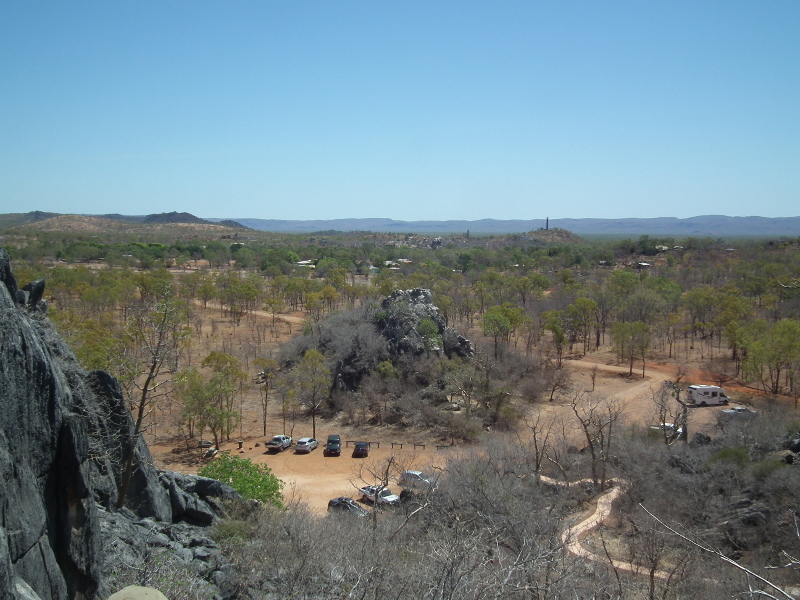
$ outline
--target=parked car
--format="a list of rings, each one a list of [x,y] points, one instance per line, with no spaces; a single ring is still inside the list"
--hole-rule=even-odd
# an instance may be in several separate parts
[[[267,451],[281,452],[291,447],[293,441],[291,437],[284,435],[275,435],[270,441],[265,444]]]
[[[676,431],[676,426],[673,423],[668,422],[657,425],[650,426],[650,429],[654,430],[665,431]],[[677,431],[682,431],[682,429],[678,426]]]
[[[415,470],[407,470],[402,473],[398,481],[399,485],[404,489],[420,491],[431,489],[435,485],[435,481],[432,477],[421,471]]]
[[[364,517],[369,515],[369,511],[361,506],[354,500],[348,497],[338,497],[329,501],[328,506],[328,511],[332,513],[334,512],[350,514],[359,517]]]
[[[318,441],[313,438],[305,437],[298,440],[295,445],[295,453],[309,453],[318,447]]]
[[[339,456],[341,453],[341,437],[337,434],[332,434],[328,436],[326,444],[324,450],[324,455],[331,456]]]
[[[395,495],[389,488],[374,485],[360,488],[359,491],[362,495],[362,501],[374,504],[384,504],[393,505],[398,504],[400,500],[399,496]]]
[[[650,430],[661,432],[671,439],[681,435],[683,431],[682,427],[676,427],[676,425],[672,423],[664,423],[659,425],[650,426]]]
[[[353,458],[366,458],[369,453],[369,444],[366,442],[356,442],[354,448],[352,455]]]
[[[727,414],[748,415],[752,415],[756,414],[756,411],[743,406],[734,406],[727,409],[723,409],[722,412]]]

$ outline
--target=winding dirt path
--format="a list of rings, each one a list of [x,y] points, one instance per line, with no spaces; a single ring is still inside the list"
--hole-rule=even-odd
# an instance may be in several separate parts
[[[597,388],[600,393],[620,401],[626,406],[624,412],[626,421],[645,425],[652,424],[653,412],[652,393],[666,381],[676,379],[679,368],[675,365],[659,363],[650,363],[646,365],[644,377],[634,368],[633,377],[629,377],[629,367],[607,364],[588,358],[568,361],[568,366],[579,373],[597,369],[598,373],[619,377],[621,382],[609,385],[607,381]],[[590,533],[604,523],[611,515],[614,501],[627,491],[628,483],[622,479],[617,478],[607,481],[612,486],[595,499],[592,512],[574,524],[565,525],[561,538],[566,548],[571,554],[602,564],[610,564],[617,570],[667,581],[671,576],[667,571],[657,570],[652,572],[642,565],[615,559],[599,554],[582,543]],[[694,431],[706,429],[716,421],[718,406],[692,409],[690,423]],[[714,383],[709,374],[697,369],[683,369],[684,375],[694,383]],[[544,483],[555,486],[578,485],[593,482],[587,479],[566,483],[541,475],[540,480]]]
[[[613,502],[627,491],[627,481],[620,479],[612,479],[607,482],[613,486],[596,499],[593,512],[577,523],[565,527],[562,533],[561,540],[568,552],[576,556],[600,563],[606,564],[610,562],[615,569],[639,575],[650,576],[666,581],[670,576],[668,572],[657,570],[651,573],[642,566],[631,562],[614,559],[600,555],[583,545],[583,539],[592,531],[601,525],[611,514]],[[541,481],[551,485],[559,485],[563,487],[564,483],[542,476]],[[585,479],[570,484],[592,483],[591,480]]]

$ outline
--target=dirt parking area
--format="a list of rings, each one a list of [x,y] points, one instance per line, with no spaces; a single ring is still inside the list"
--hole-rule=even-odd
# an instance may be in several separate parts
[[[260,436],[244,439],[241,450],[237,441],[220,444],[221,451],[251,459],[255,464],[267,464],[276,476],[285,483],[284,494],[288,502],[303,502],[314,512],[325,513],[329,499],[341,496],[358,497],[357,488],[376,483],[384,471],[389,460],[393,460],[392,473],[399,473],[408,469],[416,469],[430,472],[445,463],[447,458],[455,449],[428,444],[398,443],[373,442],[368,458],[352,458],[352,443],[345,447],[346,441],[343,437],[343,450],[340,456],[324,456],[323,445],[327,432],[322,436],[320,447],[307,454],[298,454],[292,449],[276,453],[264,451],[264,438]],[[188,452],[171,452],[163,445],[156,445],[153,449],[158,467],[195,474],[205,463],[199,450]],[[394,491],[399,492],[395,481],[390,486]]]
[[[444,443],[430,432],[405,430],[377,426],[354,429],[342,426],[335,421],[318,421],[317,434],[321,447],[309,454],[297,454],[291,451],[275,454],[264,454],[264,442],[273,435],[284,433],[278,402],[270,403],[267,436],[263,435],[259,390],[250,386],[241,399],[243,418],[233,440],[243,440],[241,451],[236,441],[221,443],[221,449],[268,465],[285,484],[285,496],[289,502],[304,502],[315,512],[325,512],[329,499],[342,495],[357,497],[358,487],[374,483],[390,458],[395,461],[394,473],[411,468],[427,471],[441,467],[458,448],[440,446]],[[623,419],[627,424],[652,425],[658,421],[652,398],[666,380],[676,380],[680,368],[684,382],[714,384],[713,377],[695,367],[701,363],[688,356],[674,363],[647,362],[643,378],[640,363],[635,363],[633,376],[629,376],[629,367],[618,365],[611,351],[602,349],[580,359],[565,361],[564,366],[571,374],[570,392],[558,395],[553,402],[542,402],[524,407],[530,411],[538,410],[572,424],[575,445],[583,445],[570,402],[576,394],[594,389],[594,395],[617,399],[624,407]],[[305,320],[303,313],[273,315],[263,311],[255,311],[236,327],[218,305],[196,302],[193,307],[197,321],[197,329],[190,345],[185,351],[184,366],[197,365],[213,350],[228,352],[239,358],[247,371],[252,373],[251,362],[258,356],[273,356],[280,345],[298,332]],[[149,427],[146,438],[158,467],[195,474],[205,463],[198,448],[187,449],[176,425],[179,411],[173,406],[158,414],[159,427]],[[352,444],[338,457],[323,457],[322,446],[329,433],[339,433],[344,441],[373,441],[369,458],[352,459]],[[691,410],[689,430],[691,435],[699,431],[711,432],[721,406]],[[310,420],[300,419],[285,429],[295,439],[313,435]],[[486,436],[504,435],[490,431]],[[728,387],[735,397],[738,391]]]
[[[318,430],[320,447],[308,454],[298,454],[291,450],[278,453],[265,453],[264,444],[270,436],[243,434],[241,450],[237,440],[221,444],[221,450],[247,458],[258,464],[266,464],[285,484],[284,492],[288,502],[301,502],[317,513],[324,513],[329,499],[340,496],[358,497],[357,488],[377,482],[390,458],[394,461],[393,473],[408,469],[432,471],[443,466],[452,454],[459,451],[458,447],[441,446],[442,442],[425,436],[425,432],[407,432],[378,427],[355,431],[337,427],[332,423],[324,423]],[[646,370],[645,376],[627,377],[628,369],[612,364],[604,364],[591,359],[568,361],[565,367],[573,371],[574,389],[591,390],[591,371],[598,367],[594,378],[595,394],[617,399],[625,406],[623,417],[626,423],[646,426],[657,422],[652,396],[661,386],[663,381],[675,379],[676,366],[654,364]],[[150,444],[158,467],[196,474],[205,462],[197,449],[187,452],[185,446],[176,447],[174,442]],[[691,409],[690,431],[710,431],[722,406]],[[568,423],[575,419],[567,397],[556,401],[534,405],[532,409],[544,410],[545,414],[563,417]],[[341,456],[324,457],[323,446],[329,432],[342,435],[343,449]],[[351,457],[354,441],[368,441],[372,443],[369,457],[361,459]],[[303,421],[295,428],[294,439],[310,435],[310,424]],[[250,418],[250,429],[257,428],[258,419]],[[276,424],[280,421],[277,414],[270,416],[269,422]],[[703,381],[699,373],[693,374],[693,381]],[[575,428],[576,443],[580,443],[580,432]],[[399,491],[395,481],[389,486]]]

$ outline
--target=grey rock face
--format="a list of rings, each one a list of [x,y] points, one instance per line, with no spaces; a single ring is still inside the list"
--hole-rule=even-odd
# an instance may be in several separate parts
[[[168,490],[173,518],[208,526],[219,514],[221,509],[214,498],[229,499],[239,499],[238,493],[229,486],[221,482],[211,479],[168,471],[162,471],[160,476],[162,487]]]
[[[45,288],[45,279],[39,279],[23,286],[22,290],[28,293],[27,304],[29,308],[36,308],[43,297]]]
[[[140,519],[126,509],[113,512],[100,508],[98,512],[101,544],[110,557],[103,564],[103,579],[123,582],[125,577],[120,578],[120,573],[134,564],[137,572],[134,582],[147,585],[158,583],[162,591],[167,591],[162,580],[167,573],[176,574],[175,579],[185,580],[188,574],[196,579],[195,585],[204,591],[205,597],[225,596],[224,588],[231,580],[229,564],[214,541],[199,528],[185,523],[167,523],[148,518]]]
[[[0,248],[0,283],[2,283],[8,292],[8,297],[14,299],[16,298],[17,286],[16,280],[11,270],[10,259],[5,249]]]
[[[378,324],[382,334],[388,341],[390,353],[396,356],[408,353],[419,356],[429,351],[442,352],[449,357],[456,356],[468,358],[474,355],[474,350],[470,342],[451,328],[447,327],[444,318],[433,301],[430,290],[417,288],[409,290],[397,290],[384,300],[381,305],[382,312]],[[435,324],[441,339],[441,346],[432,348],[429,340],[419,333],[420,322],[427,318]]]
[[[405,291],[397,290],[384,300],[379,311],[368,320],[364,320],[364,313],[354,312],[355,318],[344,315],[333,316],[319,326],[318,345],[326,356],[331,357],[334,363],[334,385],[337,389],[356,390],[363,379],[380,361],[408,356],[419,357],[430,353],[469,358],[475,354],[471,342],[447,326],[445,320],[434,303],[430,291],[426,289],[414,289]],[[426,335],[419,333],[427,328],[419,327],[425,318],[434,324],[428,324]]]
[[[71,597],[83,590],[91,597],[97,589],[96,540],[88,529],[72,530],[69,524],[81,518],[79,506],[87,498],[89,486],[82,465],[86,460],[79,445],[71,444],[70,431],[74,400],[65,376],[39,332],[41,324],[16,307],[11,295],[17,286],[8,266],[8,255],[2,250],[0,257],[0,317],[0,429],[0,526],[5,531],[8,554],[0,555],[1,571],[10,570],[44,600]],[[69,489],[62,488],[68,474],[61,471],[62,459],[79,466],[69,473]],[[13,597],[17,586],[7,583],[8,597]],[[71,457],[62,456],[63,451],[73,453]],[[70,494],[69,501],[63,502],[64,494]]]
[[[800,453],[800,438],[795,437],[790,439],[785,443],[785,447],[789,450],[794,453]]]
[[[38,281],[19,291],[6,252],[0,248],[0,485],[0,598],[38,598],[42,600],[93,599],[108,596],[107,582],[112,572],[128,559],[135,560],[161,546],[181,557],[194,575],[224,581],[224,559],[202,530],[181,521],[208,524],[221,513],[216,498],[236,498],[236,493],[228,486],[200,478],[157,473],[144,440],[136,440],[137,465],[129,491],[129,509],[109,512],[117,498],[117,473],[132,436],[133,423],[117,381],[105,372],[86,373],[41,311],[44,281]],[[15,301],[21,291],[26,298],[27,307]],[[210,586],[209,598],[218,594],[218,589]]]

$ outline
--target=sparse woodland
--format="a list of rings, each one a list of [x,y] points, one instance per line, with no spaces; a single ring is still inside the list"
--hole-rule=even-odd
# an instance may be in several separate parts
[[[375,511],[369,519],[321,517],[287,497],[286,508],[234,512],[216,527],[217,539],[239,570],[239,595],[244,598],[764,598],[800,598],[800,522],[797,515],[800,473],[791,461],[800,429],[800,240],[640,239],[586,242],[564,232],[555,241],[531,235],[443,238],[439,244],[413,237],[329,233],[313,237],[263,235],[250,239],[169,241],[29,232],[3,236],[19,282],[45,277],[51,317],[87,369],[106,369],[119,378],[149,440],[174,439],[178,447],[206,433],[218,444],[243,430],[246,410],[257,415],[255,434],[266,434],[267,407],[279,407],[283,420],[336,421],[353,428],[367,425],[422,432],[461,448],[441,470],[437,487],[394,510]],[[565,364],[572,358],[594,355],[613,358],[633,378],[642,377],[651,362],[678,364],[676,385],[653,389],[652,407],[660,423],[684,423],[689,435],[676,436],[628,422],[616,400],[577,382]],[[419,327],[423,350],[393,355],[382,336],[381,301],[396,289],[428,288],[444,324],[472,340],[474,357],[448,357],[442,350],[444,329],[427,321]],[[694,435],[679,393],[688,367],[705,371],[717,384],[736,386],[757,398],[758,413],[721,417],[712,435]],[[596,558],[580,558],[567,551],[566,524],[591,512],[600,494],[623,486],[610,518],[583,541]],[[542,409],[556,401],[569,409],[568,417],[556,418]],[[389,464],[374,477],[387,483],[403,465]]]

